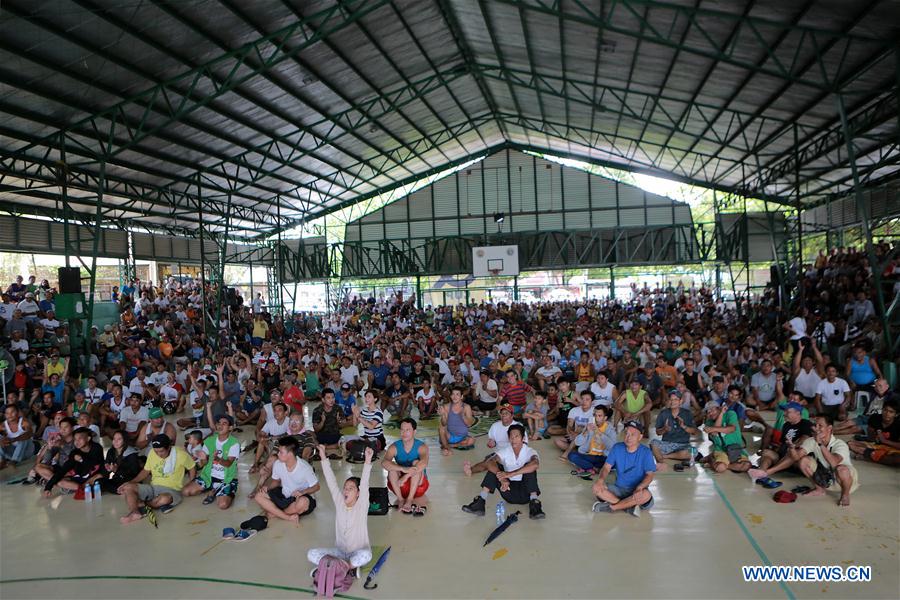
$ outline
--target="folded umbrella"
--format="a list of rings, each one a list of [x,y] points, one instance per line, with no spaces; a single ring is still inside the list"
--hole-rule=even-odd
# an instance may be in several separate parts
[[[516,511],[516,512],[506,517],[505,521],[494,529],[483,544],[483,547],[487,545],[498,537],[513,523],[517,521],[520,511]]]
[[[390,545],[384,551],[378,559],[370,571],[363,585],[364,589],[375,589],[379,585],[371,583],[387,559],[391,549]]]

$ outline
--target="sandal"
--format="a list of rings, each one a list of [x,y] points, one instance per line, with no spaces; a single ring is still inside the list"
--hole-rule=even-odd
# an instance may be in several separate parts
[[[413,503],[412,508],[413,509],[411,514],[415,517],[424,517],[427,511],[427,506],[420,506]]]
[[[756,483],[762,486],[767,489],[772,489],[780,487],[784,484],[778,481],[773,480],[768,477],[757,479]]]
[[[209,494],[203,499],[202,503],[204,506],[209,505],[215,502],[216,496],[213,494]]]

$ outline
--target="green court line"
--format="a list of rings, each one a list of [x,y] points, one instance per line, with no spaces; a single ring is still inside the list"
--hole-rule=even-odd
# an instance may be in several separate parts
[[[157,580],[180,581],[194,581],[254,587],[304,593],[311,595],[316,595],[316,590],[300,587],[295,587],[255,582],[202,577],[176,576],[142,576],[120,575],[89,575],[87,576],[73,576],[25,578],[0,580],[0,585],[6,584],[57,581],[102,580]],[[352,600],[367,600],[361,597],[338,593],[334,597]]]
[[[755,551],[766,566],[772,566],[771,562],[751,533],[725,494],[716,481],[712,476],[711,479],[716,491],[725,504],[730,513]],[[789,600],[796,600],[796,596],[784,581],[778,581],[779,585]]]

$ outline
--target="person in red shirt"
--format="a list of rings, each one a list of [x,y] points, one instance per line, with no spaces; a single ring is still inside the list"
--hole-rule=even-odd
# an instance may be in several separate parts
[[[527,402],[527,395],[534,390],[529,385],[519,379],[517,373],[513,370],[506,372],[506,384],[501,391],[501,399],[512,407],[514,416],[522,414]]]
[[[286,386],[282,395],[283,401],[294,411],[298,411],[302,412],[305,402],[305,395],[301,388],[297,385],[295,373],[289,373],[287,376]]]

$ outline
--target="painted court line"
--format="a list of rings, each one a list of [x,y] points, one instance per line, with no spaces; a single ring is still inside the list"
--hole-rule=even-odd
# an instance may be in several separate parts
[[[194,581],[272,589],[316,595],[316,591],[312,589],[254,582],[201,577],[177,576],[142,576],[120,575],[89,575],[87,576],[79,576],[43,577],[0,580],[0,585],[7,584],[37,582],[62,581],[118,580],[156,580],[179,581]],[[361,597],[338,593],[335,597],[350,600],[367,600]]]
[[[772,566],[771,562],[751,533],[727,497],[714,478],[710,477],[716,491],[725,504],[730,513],[762,561],[767,566]],[[792,591],[785,582],[779,580],[779,584],[789,600],[796,600],[796,597]]]

